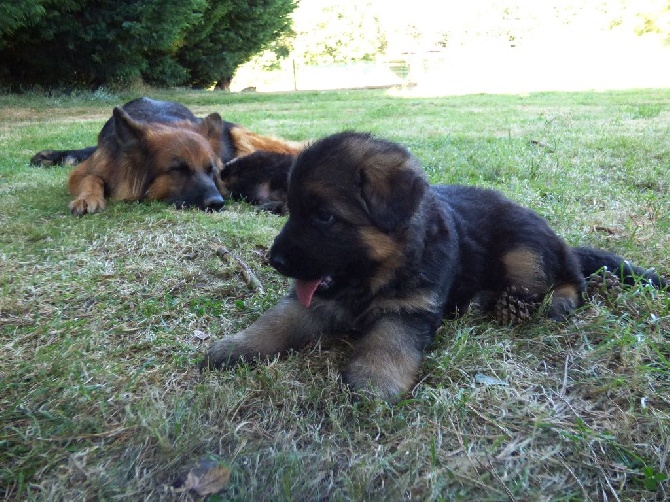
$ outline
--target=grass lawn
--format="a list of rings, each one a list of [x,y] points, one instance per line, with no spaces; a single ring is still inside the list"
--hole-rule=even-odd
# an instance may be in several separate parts
[[[670,497],[670,296],[643,286],[611,294],[582,308],[571,320],[559,324],[542,318],[520,327],[502,326],[473,313],[442,325],[412,393],[395,405],[355,398],[340,384],[338,371],[348,349],[319,343],[289,357],[201,375],[194,367],[209,343],[246,326],[281,297],[289,283],[269,267],[265,254],[285,219],[233,202],[221,213],[176,210],[163,204],[114,203],[103,213],[77,218],[68,214],[67,169],[30,167],[29,158],[40,149],[90,146],[113,107],[137,96],[99,93],[72,96],[0,95],[0,496],[14,500],[201,500],[207,484],[220,492],[207,500],[661,500]],[[214,111],[257,132],[302,141],[345,129],[368,130],[406,145],[420,158],[432,182],[457,182],[497,188],[541,213],[571,244],[603,247],[670,276],[670,90],[421,98],[398,91],[311,92],[270,95],[179,91],[151,93],[152,97],[179,100],[201,115]],[[255,270],[265,292],[250,291],[233,261],[222,261],[214,251],[223,244]]]

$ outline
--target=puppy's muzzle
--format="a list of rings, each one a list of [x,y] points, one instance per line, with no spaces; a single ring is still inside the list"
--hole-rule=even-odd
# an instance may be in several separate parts
[[[271,266],[276,269],[279,273],[283,275],[288,276],[288,260],[284,254],[274,249],[274,246],[271,250],[269,261]]]

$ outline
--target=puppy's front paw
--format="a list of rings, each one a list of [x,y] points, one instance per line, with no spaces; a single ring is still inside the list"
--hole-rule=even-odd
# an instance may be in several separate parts
[[[228,337],[216,342],[209,347],[203,359],[199,364],[200,370],[232,367],[242,361],[250,358],[241,347],[238,340],[233,337]]]
[[[391,402],[397,401],[403,394],[410,390],[416,376],[414,372],[398,366],[373,364],[377,361],[367,361],[363,358],[357,358],[352,361],[343,373],[343,382],[355,391],[369,398],[379,398]]]

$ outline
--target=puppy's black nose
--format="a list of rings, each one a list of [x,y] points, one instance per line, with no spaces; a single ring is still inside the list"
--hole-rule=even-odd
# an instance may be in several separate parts
[[[287,260],[285,256],[281,253],[271,250],[270,257],[269,261],[271,266],[281,273],[286,269],[287,265]]]

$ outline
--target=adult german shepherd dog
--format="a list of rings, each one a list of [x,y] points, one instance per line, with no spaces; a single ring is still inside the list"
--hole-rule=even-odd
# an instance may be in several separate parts
[[[357,343],[342,379],[357,391],[392,400],[411,388],[422,360],[422,355],[444,318],[464,311],[474,299],[487,311],[504,291],[513,287],[531,301],[547,297],[549,317],[561,321],[580,305],[586,277],[604,266],[618,273],[627,284],[642,278],[664,289],[668,283],[656,274],[631,265],[618,256],[602,250],[570,247],[552,231],[545,220],[534,212],[515,203],[495,191],[465,186],[429,186],[417,159],[399,145],[361,133],[345,132],[321,139],[299,155],[291,171],[288,186],[289,218],[270,250],[270,262],[281,274],[295,279],[294,288],[283,300],[243,331],[212,344],[200,366],[219,367],[300,348],[317,336],[351,334]]]
[[[47,150],[37,153],[30,161],[36,165],[68,164],[77,166],[69,176],[68,187],[74,199],[70,204],[71,213],[78,215],[104,210],[108,198],[131,201],[148,200],[162,200],[180,207],[198,207],[202,209],[220,209],[224,203],[221,193],[220,171],[222,164],[234,158],[260,150],[295,154],[303,148],[300,144],[258,135],[237,124],[223,121],[218,113],[213,113],[202,119],[198,118],[187,108],[175,102],[159,101],[144,97],[126,103],[123,107],[114,109],[112,116],[104,125],[99,134],[97,146],[76,150]]]

